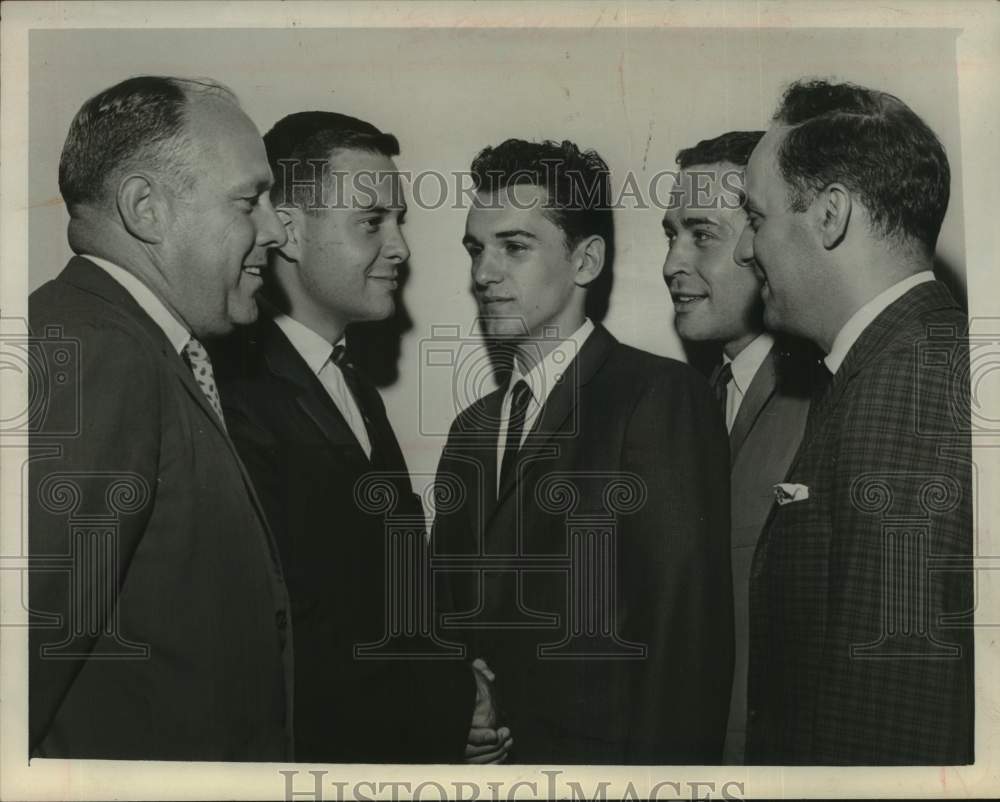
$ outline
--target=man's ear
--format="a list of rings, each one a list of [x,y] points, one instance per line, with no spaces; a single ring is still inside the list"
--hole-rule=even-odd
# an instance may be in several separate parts
[[[852,200],[849,190],[841,183],[832,183],[819,193],[816,199],[816,213],[823,247],[827,250],[831,250],[839,245],[846,235],[852,212]]]
[[[595,235],[586,238],[576,245],[573,256],[576,269],[574,279],[577,286],[586,287],[600,275],[604,265],[605,255],[605,242],[602,236]]]
[[[276,250],[287,260],[298,264],[301,258],[304,213],[296,207],[276,209],[276,214],[283,224],[287,238],[286,244]]]
[[[156,244],[162,241],[167,220],[171,218],[168,214],[169,201],[164,194],[163,187],[145,173],[129,174],[120,182],[116,198],[118,212],[125,228],[135,238],[148,244]]]

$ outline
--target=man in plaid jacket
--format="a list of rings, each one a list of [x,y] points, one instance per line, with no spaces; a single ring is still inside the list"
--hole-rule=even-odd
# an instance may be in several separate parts
[[[763,277],[766,325],[809,338],[823,349],[830,380],[812,403],[802,443],[784,482],[776,486],[776,501],[757,547],[751,572],[747,763],[782,764],[963,764],[973,762],[972,491],[969,433],[967,318],[931,270],[935,245],[948,202],[950,173],[943,147],[925,123],[897,97],[851,85],[816,81],[790,86],[772,126],[753,153],[747,169],[746,208],[750,221],[737,248],[738,259]]]

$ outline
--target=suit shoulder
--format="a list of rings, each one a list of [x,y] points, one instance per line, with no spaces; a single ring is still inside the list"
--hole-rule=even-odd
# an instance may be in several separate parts
[[[621,343],[617,343],[607,362],[609,376],[615,381],[629,382],[633,386],[642,390],[647,390],[654,387],[675,390],[690,390],[696,393],[708,392],[707,382],[701,374],[689,365],[677,359],[661,356]]]
[[[487,419],[487,410],[495,407],[499,408],[505,390],[502,386],[477,399],[463,409],[454,419],[450,428],[449,435],[474,433],[484,430],[484,423]]]
[[[103,299],[57,281],[50,281],[29,296],[29,325],[32,337],[46,349],[61,342],[67,344],[76,355],[77,364],[89,372],[127,374],[134,390],[140,391],[148,386],[147,380],[162,362],[162,345],[155,342],[137,321],[119,308]]]

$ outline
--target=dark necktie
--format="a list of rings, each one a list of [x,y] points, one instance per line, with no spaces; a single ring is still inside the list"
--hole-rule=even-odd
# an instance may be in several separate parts
[[[514,472],[529,403],[532,397],[531,389],[523,379],[517,381],[513,389],[505,445],[500,474],[499,487],[503,488]]]
[[[728,384],[732,378],[732,362],[726,362],[716,366],[710,377],[710,384],[713,390],[716,400],[725,418],[726,413],[727,393]]]
[[[341,370],[346,384],[354,399],[362,416],[372,449],[371,462],[375,463],[376,447],[376,434],[372,416],[372,408],[365,384],[359,375],[356,369],[348,358],[346,348],[343,344],[339,344],[334,347],[330,360]]]

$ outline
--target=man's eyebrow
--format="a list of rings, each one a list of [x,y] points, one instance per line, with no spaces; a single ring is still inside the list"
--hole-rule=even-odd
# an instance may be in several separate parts
[[[504,239],[518,236],[538,240],[537,236],[531,232],[520,229],[513,229],[511,230],[506,230],[495,232],[493,236],[498,239]]]
[[[693,227],[699,225],[705,225],[718,226],[719,224],[717,220],[709,217],[704,217],[686,216],[681,221],[683,226],[687,228]]]
[[[250,179],[236,187],[235,192],[240,195],[247,195],[251,194],[258,195],[270,189],[273,184],[271,177],[262,175],[254,179]]]

